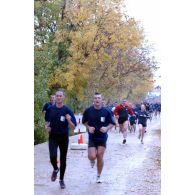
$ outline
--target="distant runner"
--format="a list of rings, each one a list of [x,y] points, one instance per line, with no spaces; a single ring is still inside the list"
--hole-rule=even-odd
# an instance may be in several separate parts
[[[147,119],[150,118],[150,117],[146,111],[145,105],[143,103],[141,106],[141,111],[138,112],[138,120],[139,130],[139,134],[138,138],[140,139],[141,137],[141,142],[143,145],[143,141],[145,130],[147,126]]]
[[[50,102],[45,103],[43,107],[42,111],[44,114],[44,116],[50,106],[54,105],[55,103],[55,98],[56,100],[55,94],[52,94],[50,97]]]
[[[125,99],[123,99],[120,104],[115,107],[114,114],[118,119],[119,127],[119,131],[122,132],[123,136],[123,142],[121,143],[125,144],[126,142],[128,126],[128,114],[133,115],[131,116],[135,116],[134,112],[132,110],[127,103],[127,100]]]

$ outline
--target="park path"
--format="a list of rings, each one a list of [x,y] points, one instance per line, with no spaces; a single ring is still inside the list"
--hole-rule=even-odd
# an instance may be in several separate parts
[[[112,195],[124,195],[128,194],[135,195],[160,195],[160,188],[161,152],[160,137],[161,133],[160,126],[160,119],[154,119],[151,123],[148,121],[147,131],[144,138],[144,144],[141,144],[137,137],[138,137],[138,130],[134,133],[128,132],[127,144],[123,145],[122,142],[122,134],[120,134],[113,129],[109,134],[107,145],[107,148],[104,159],[104,168],[102,174],[103,184],[96,184],[96,166],[93,168],[90,167],[89,161],[87,158],[87,150],[68,150],[67,161],[67,167],[65,177],[66,189],[62,190],[59,186],[58,179],[54,182],[50,182],[51,171],[52,173],[52,167],[49,162],[48,146],[47,142],[42,144],[36,145],[34,149],[34,194],[37,195]],[[70,143],[77,142],[78,135],[70,137]],[[84,142],[87,143],[87,134],[83,133]]]

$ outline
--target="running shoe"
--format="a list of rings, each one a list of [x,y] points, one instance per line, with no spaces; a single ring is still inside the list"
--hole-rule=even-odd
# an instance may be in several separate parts
[[[141,144],[143,144],[143,140],[141,140]]]
[[[65,184],[63,180],[59,180],[59,182],[61,189],[64,189],[65,188]]]
[[[91,167],[93,168],[95,164],[95,160],[90,160]]]
[[[59,170],[58,168],[57,170],[55,170],[52,172],[51,181],[55,181],[57,177],[57,172],[58,174]]]
[[[123,142],[124,145],[126,143],[126,139],[124,139]]]
[[[101,176],[97,176],[96,181],[96,183],[102,183],[102,181],[100,177]]]

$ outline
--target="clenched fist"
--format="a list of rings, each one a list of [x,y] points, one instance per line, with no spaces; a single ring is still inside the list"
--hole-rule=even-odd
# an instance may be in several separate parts
[[[108,127],[101,127],[100,130],[102,133],[106,133],[108,129],[106,128]]]
[[[51,123],[47,122],[45,124],[45,129],[49,134],[51,131],[51,129],[50,124]]]
[[[69,121],[71,120],[71,116],[68,114],[65,115],[65,116],[68,122]]]
[[[94,127],[88,127],[88,129],[90,133],[94,133],[95,129]]]

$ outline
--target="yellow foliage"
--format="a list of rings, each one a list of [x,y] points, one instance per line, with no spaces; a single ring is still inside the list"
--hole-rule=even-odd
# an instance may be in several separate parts
[[[135,76],[130,77],[130,73],[123,75],[125,71],[131,68],[135,68],[136,65],[131,62],[127,62],[127,51],[132,48],[137,48],[141,46],[144,37],[143,34],[143,30],[139,28],[138,23],[133,19],[124,20],[124,13],[120,10],[123,0],[111,0],[107,1],[103,0],[96,1],[92,0],[80,0],[74,1],[70,5],[66,14],[66,18],[63,22],[63,24],[70,23],[74,26],[74,30],[69,30],[63,27],[57,31],[55,41],[58,43],[63,42],[67,48],[66,40],[70,39],[71,43],[68,49],[72,56],[68,59],[67,64],[64,65],[65,69],[60,68],[56,70],[53,76],[50,80],[49,85],[50,87],[57,85],[65,87],[68,92],[75,94],[79,101],[84,99],[84,93],[89,94],[95,90],[101,91],[109,96],[110,95],[117,94],[120,96],[127,96],[128,88],[125,88],[125,91],[118,94],[118,90],[119,84],[121,83],[129,85],[133,81]],[[139,94],[148,90],[151,86],[143,82],[143,88],[137,80],[138,85],[133,90],[133,94]]]

